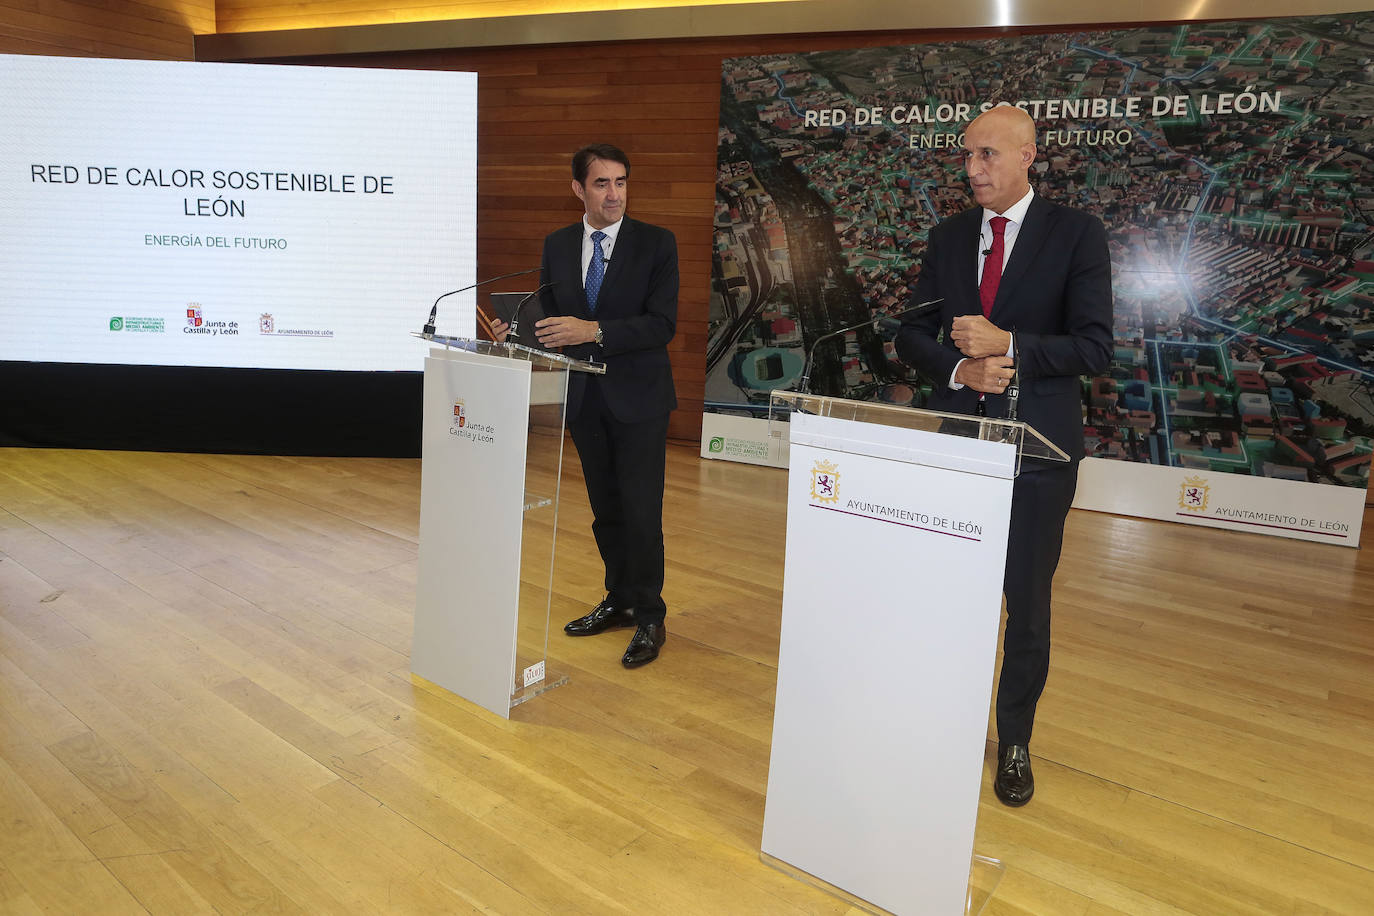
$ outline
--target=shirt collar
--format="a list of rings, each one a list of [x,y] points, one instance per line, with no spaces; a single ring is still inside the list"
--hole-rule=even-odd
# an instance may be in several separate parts
[[[1029,188],[1025,195],[1013,205],[1000,215],[1006,218],[1012,223],[1019,227],[1024,221],[1031,202],[1034,197],[1034,190]],[[984,230],[990,232],[989,226],[991,219],[999,215],[988,208],[984,208],[982,224]]]
[[[600,230],[605,233],[613,247],[619,231],[623,224],[624,216],[614,223]],[[588,222],[584,213],[583,221],[584,229],[584,239],[590,239],[591,234],[596,231]]]

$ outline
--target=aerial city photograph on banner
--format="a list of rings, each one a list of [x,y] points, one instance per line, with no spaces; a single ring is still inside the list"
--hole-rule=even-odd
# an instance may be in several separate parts
[[[962,170],[962,132],[973,117],[999,103],[1022,107],[1035,119],[1038,150],[1030,177],[1037,194],[1089,211],[1107,226],[1113,267],[1115,344],[1108,374],[1083,381],[1086,457],[1179,469],[1362,489],[1367,488],[1374,423],[1374,243],[1368,214],[1374,204],[1369,49],[1374,15],[1342,15],[1093,31],[728,59],[723,69],[704,438],[711,438],[712,416],[764,418],[771,391],[806,385],[813,393],[921,407],[930,386],[899,360],[892,343],[901,313],[909,308],[928,232],[936,223],[973,205]]]

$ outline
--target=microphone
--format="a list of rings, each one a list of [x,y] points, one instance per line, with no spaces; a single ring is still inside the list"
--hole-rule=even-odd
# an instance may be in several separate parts
[[[537,267],[506,274],[480,281],[459,289],[444,293],[438,297],[432,307],[427,321],[423,328],[423,336],[432,337],[436,330],[435,325],[437,314],[437,307],[440,300],[455,294],[465,292],[490,283],[509,278],[533,273],[543,268]]]
[[[1019,396],[1019,352],[1016,345],[1016,330],[1014,326],[1009,332],[1011,336],[1011,350],[1013,361],[1013,376],[1008,386],[1003,392],[1007,399],[1007,413],[1005,419],[1009,421],[1016,421]],[[987,393],[980,393],[974,415],[981,417],[986,417],[986,409]]]
[[[1019,397],[1019,352],[1016,345],[1016,331],[1014,327],[1010,332],[1012,341],[1011,346],[1013,361],[1013,377],[1009,386],[1004,392],[1008,400],[1007,419],[1013,421],[1017,420],[1017,408]]]
[[[523,297],[513,310],[506,339],[508,341],[519,341],[518,325],[520,313],[525,304],[538,296],[544,291],[555,286],[558,281],[550,281],[542,284],[533,291]]]
[[[991,255],[992,249],[989,247],[981,251],[982,256],[986,258]]]
[[[799,384],[799,391],[803,393],[809,393],[809,384],[814,355],[819,345],[825,341],[852,331],[858,330],[870,325],[876,325],[880,320],[901,318],[923,312],[943,301],[943,297],[926,301],[891,315],[876,315],[863,322],[828,333],[817,338],[813,343],[807,354],[804,365],[804,371]]]

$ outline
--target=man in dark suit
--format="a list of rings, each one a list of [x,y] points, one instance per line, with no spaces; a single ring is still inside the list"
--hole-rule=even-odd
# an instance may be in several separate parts
[[[1049,668],[1051,583],[1059,558],[1065,520],[1073,498],[1083,446],[1081,376],[1105,372],[1112,348],[1112,296],[1110,263],[1104,226],[1093,216],[1034,195],[1027,176],[1036,154],[1034,121],[1022,109],[999,105],[976,118],[965,132],[965,163],[973,196],[980,206],[943,221],[932,230],[912,302],[943,298],[939,311],[909,316],[895,341],[899,357],[934,381],[929,408],[947,412],[1007,417],[1009,384],[1019,375],[1018,419],[1028,422],[1069,456],[1068,464],[1027,460],[1014,484],[1004,585],[1007,613],[996,713],[999,747],[994,789],[999,799],[1012,807],[1027,803],[1035,790],[1028,750],[1036,708]]]
[[[571,372],[566,416],[582,465],[594,518],[593,531],[605,568],[606,597],[586,615],[568,623],[564,631],[573,636],[593,635],[618,626],[637,628],[621,660],[627,668],[653,662],[665,640],[663,501],[668,417],[677,404],[667,346],[675,331],[679,278],[675,236],[668,230],[625,217],[630,167],[626,154],[610,144],[584,147],[574,155],[572,189],[586,209],[583,220],[547,235],[543,248],[541,284],[553,284],[540,295],[546,317],[535,324],[538,338],[545,346],[562,347],[567,355],[604,362],[605,376]]]

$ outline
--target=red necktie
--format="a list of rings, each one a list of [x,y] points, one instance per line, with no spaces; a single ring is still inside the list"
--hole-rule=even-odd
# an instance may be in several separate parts
[[[1009,221],[1006,217],[996,216],[989,221],[992,232],[992,242],[985,257],[979,288],[980,299],[984,318],[990,318],[1002,273],[1004,257],[1004,228]]]

